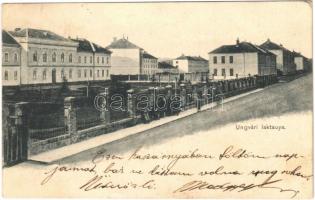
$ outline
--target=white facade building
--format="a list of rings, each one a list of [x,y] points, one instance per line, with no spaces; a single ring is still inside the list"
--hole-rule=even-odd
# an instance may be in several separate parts
[[[110,51],[84,39],[77,39],[65,38],[50,31],[35,29],[28,29],[15,29],[15,31],[10,31],[9,33],[18,43],[21,47],[21,63],[20,67],[21,75],[19,84],[25,85],[30,84],[44,84],[59,83],[64,81],[73,82],[84,81],[105,80],[110,78]],[[94,76],[97,74],[97,70],[103,70],[104,76]],[[104,62],[97,63],[96,61],[99,56],[99,59],[104,59]]]
[[[158,67],[157,60],[158,59],[146,52],[140,47],[130,42],[127,38],[123,38],[118,40],[115,37],[113,41],[107,48],[112,52],[111,58],[112,56],[112,74],[119,75],[128,75],[147,74],[151,74],[155,73]]]
[[[180,73],[192,73],[201,72],[205,72],[205,73],[209,71],[208,64],[208,60],[205,59],[199,56],[187,56],[183,55],[173,60],[173,66],[177,67]]]
[[[232,79],[246,77],[256,75],[262,76],[263,75],[276,75],[276,55],[275,55],[267,50],[261,48],[248,42],[239,42],[238,39],[235,45],[224,45],[210,52],[209,53],[209,64],[210,78],[217,79]]]

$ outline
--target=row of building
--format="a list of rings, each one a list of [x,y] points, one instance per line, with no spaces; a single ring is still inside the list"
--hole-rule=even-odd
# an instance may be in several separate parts
[[[215,79],[229,79],[254,75],[264,75],[279,74],[286,75],[295,73],[300,70],[309,70],[311,63],[308,59],[296,52],[292,52],[280,45],[275,44],[268,39],[266,42],[258,46],[248,42],[240,42],[238,39],[234,45],[224,45],[210,52],[209,53],[209,60],[203,58],[199,56],[192,56],[182,55],[177,58],[161,62],[154,56],[145,51],[144,49],[134,44],[124,37],[120,39],[114,38],[112,42],[107,47],[103,47],[86,39],[80,38],[66,38],[50,31],[29,28],[23,29],[18,28],[13,31],[2,31],[2,82],[4,86],[17,85],[40,84],[56,83],[66,81],[71,82],[105,80],[110,79],[110,74],[119,75],[129,75],[142,74],[153,75],[159,73],[209,73],[209,77]]]

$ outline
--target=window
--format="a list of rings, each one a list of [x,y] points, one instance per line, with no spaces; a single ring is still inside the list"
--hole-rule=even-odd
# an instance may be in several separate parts
[[[14,80],[17,80],[18,75],[18,71],[14,71]]]
[[[87,69],[85,69],[84,72],[84,76],[86,79],[87,75]]]
[[[110,76],[109,75],[109,70],[106,70],[106,77]]]
[[[88,62],[87,61],[86,55],[84,58],[84,63]]]
[[[222,76],[225,76],[226,75],[225,70],[223,67],[222,72]]]
[[[233,56],[229,56],[229,63],[233,63]]]
[[[43,55],[43,62],[47,62],[47,54],[46,51]]]
[[[16,63],[18,59],[18,57],[16,53],[14,55],[14,62]]]
[[[106,57],[106,63],[109,64],[109,57]]]
[[[102,57],[102,64],[104,64],[104,57]]]
[[[37,70],[35,68],[33,71],[33,80],[36,80],[37,76]]]
[[[62,53],[61,56],[61,61],[63,64],[64,60],[64,53]]]
[[[69,79],[72,79],[72,69],[69,69]]]
[[[225,62],[225,56],[221,56],[221,63],[224,64]]]
[[[99,70],[97,70],[97,77],[99,77]]]
[[[90,77],[94,76],[93,75],[93,73],[91,69],[90,71]]]
[[[43,80],[46,80],[46,70],[44,68],[43,72],[42,77],[43,75]]]
[[[90,63],[92,63],[92,56],[90,56]]]
[[[230,76],[233,76],[234,75],[234,71],[231,67],[230,72]]]
[[[214,56],[213,59],[213,63],[216,64],[217,64],[217,56]]]
[[[78,63],[81,63],[81,56],[79,56],[78,59]]]
[[[69,57],[69,63],[72,63],[72,54],[70,54]]]
[[[78,78],[81,78],[81,70],[80,69],[76,72],[78,72]]]
[[[217,69],[214,69],[213,74],[213,76],[217,76]]]
[[[97,64],[99,64],[99,57],[97,57]]]
[[[5,62],[8,62],[9,58],[9,54],[7,53],[5,53],[5,60],[4,58]]]
[[[52,56],[52,62],[56,62],[56,53],[54,52]]]
[[[61,79],[63,79],[65,77],[64,70],[63,68],[61,71]]]
[[[102,77],[104,77],[104,70],[102,70]]]
[[[33,54],[33,61],[37,61],[37,53],[36,50]]]
[[[8,77],[8,71],[5,71],[4,79],[6,80],[10,79]]]

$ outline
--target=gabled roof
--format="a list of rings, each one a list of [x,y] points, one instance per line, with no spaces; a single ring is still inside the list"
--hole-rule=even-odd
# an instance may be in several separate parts
[[[2,30],[2,42],[4,45],[8,45],[13,46],[20,47],[19,43],[6,31],[4,30]]]
[[[307,58],[300,53],[299,52],[295,52],[293,49],[292,53],[294,57],[301,57],[305,59],[309,59]]]
[[[176,60],[186,60],[201,61],[209,61],[199,56],[189,56],[181,55],[181,56],[175,59]]]
[[[265,49],[272,50],[282,50],[292,52],[281,45],[281,44],[279,45],[271,41],[269,40],[271,39],[267,39],[267,41],[260,45],[260,47]]]
[[[145,52],[141,55],[143,55],[143,58],[153,59],[157,59],[157,58],[146,52]]]
[[[268,54],[274,54],[264,48],[262,48],[249,42],[237,42],[236,44],[232,45],[224,45],[208,53],[218,54],[221,53],[255,53],[253,52]]]
[[[26,37],[38,39],[42,39],[60,41],[70,41],[70,40],[52,32],[51,31],[38,29],[26,28],[28,29],[16,29],[13,31],[8,32],[15,37]]]
[[[161,69],[176,69],[176,67],[168,63],[164,62],[158,62],[158,68]]]
[[[143,49],[134,44],[129,41],[128,39],[122,38],[123,39],[115,40],[108,46],[105,48],[112,49]]]
[[[71,39],[72,41],[77,42],[78,42],[78,49],[77,47],[78,52],[93,52],[102,53],[111,54],[112,52],[107,49],[96,44],[92,42],[85,39],[78,38],[76,39]]]

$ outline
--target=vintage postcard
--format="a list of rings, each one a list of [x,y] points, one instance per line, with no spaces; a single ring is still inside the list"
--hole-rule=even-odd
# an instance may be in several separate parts
[[[28,3],[2,4],[2,184],[3,197],[112,198],[238,198],[300,199],[313,197],[313,90],[312,57],[312,3],[301,1],[272,1],[268,2],[162,2],[78,3]]]

